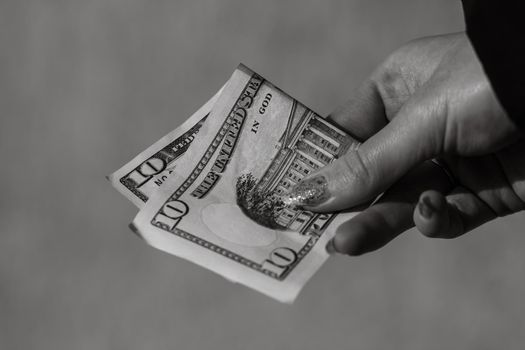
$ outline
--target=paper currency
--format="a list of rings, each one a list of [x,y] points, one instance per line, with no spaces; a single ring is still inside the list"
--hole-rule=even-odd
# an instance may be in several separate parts
[[[318,214],[286,206],[279,198],[302,178],[358,145],[355,140],[255,73],[241,65],[234,73],[217,98],[210,112],[208,108],[199,115],[209,114],[199,133],[164,184],[146,195],[149,200],[134,220],[131,227],[152,246],[191,261],[218,273],[230,280],[243,284],[284,302],[292,302],[303,286],[328,257],[325,247],[339,223],[353,215]],[[145,152],[134,164],[143,164],[152,152]],[[134,183],[141,183],[141,176],[133,178]],[[124,173],[138,167],[130,166]]]
[[[217,93],[196,112],[180,126],[166,135],[112,174],[108,176],[108,179],[114,187],[139,208],[143,206],[151,195],[167,181],[181,158],[192,143],[209,114],[222,89]]]

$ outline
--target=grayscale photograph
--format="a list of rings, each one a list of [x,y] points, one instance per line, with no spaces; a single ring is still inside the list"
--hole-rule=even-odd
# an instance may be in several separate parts
[[[0,0],[0,112],[3,205],[0,214],[0,350],[113,349],[239,350],[400,349],[406,350],[483,349],[522,350],[525,343],[525,92],[525,39],[524,4],[517,0],[329,0],[325,1],[229,0]]]

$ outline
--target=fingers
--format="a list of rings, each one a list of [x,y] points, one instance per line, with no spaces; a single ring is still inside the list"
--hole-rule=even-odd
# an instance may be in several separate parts
[[[497,217],[494,211],[490,209],[487,205],[474,194],[462,187],[457,187],[446,197],[436,191],[426,191],[420,197],[418,204],[415,209],[413,215],[414,222],[419,231],[426,236],[434,238],[455,238]]]
[[[414,226],[412,215],[420,193],[429,187],[435,191],[447,192],[452,188],[448,178],[439,167],[430,162],[426,162],[413,170],[386,192],[376,203],[348,221],[339,226],[332,243],[334,250],[343,254],[358,255],[375,250],[385,245],[406,230]]]
[[[396,117],[377,133],[367,140],[355,151],[350,152],[305,179],[290,192],[289,202],[297,205],[301,205],[310,210],[322,212],[336,211],[351,207],[372,199],[384,191],[399,179],[418,163],[431,158],[440,151],[440,147],[444,132],[439,102],[436,106],[436,99],[421,99],[417,98],[414,102],[405,104]]]
[[[332,241],[334,250],[339,253],[355,256],[376,250],[382,247],[406,230],[414,226],[411,216],[413,210],[415,197],[411,202],[409,198],[400,198],[395,195],[385,195],[380,201],[362,212],[350,220],[342,224],[337,228],[336,235]]]
[[[456,237],[464,232],[463,224],[456,209],[451,206],[450,208],[445,198],[441,193],[434,191],[427,191],[421,195],[417,206],[414,211],[413,217],[415,225],[422,234],[429,237]]]
[[[494,211],[485,203],[474,194],[462,187],[456,187],[447,197],[442,194],[448,192],[451,186],[448,178],[440,168],[426,162],[408,174],[403,180],[396,184],[375,204],[353,218],[339,226],[332,243],[334,250],[339,253],[351,255],[360,255],[381,248],[403,232],[415,225],[421,233],[428,237],[435,238],[455,238],[497,217]]]

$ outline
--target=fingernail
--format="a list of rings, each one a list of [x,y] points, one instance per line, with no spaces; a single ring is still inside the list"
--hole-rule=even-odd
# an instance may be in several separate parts
[[[318,175],[300,182],[295,186],[289,194],[285,195],[282,199],[285,204],[289,206],[316,206],[321,204],[328,200],[330,197],[328,190],[328,184],[326,179],[323,175]]]
[[[428,197],[423,197],[419,203],[418,205],[418,209],[421,216],[427,219],[430,219],[435,211],[435,209],[433,205]]]

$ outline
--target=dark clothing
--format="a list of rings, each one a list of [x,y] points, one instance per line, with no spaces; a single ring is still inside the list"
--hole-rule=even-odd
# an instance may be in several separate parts
[[[499,100],[509,116],[524,133],[525,131],[525,8],[524,0],[462,0],[466,19],[467,34],[479,58]]]

